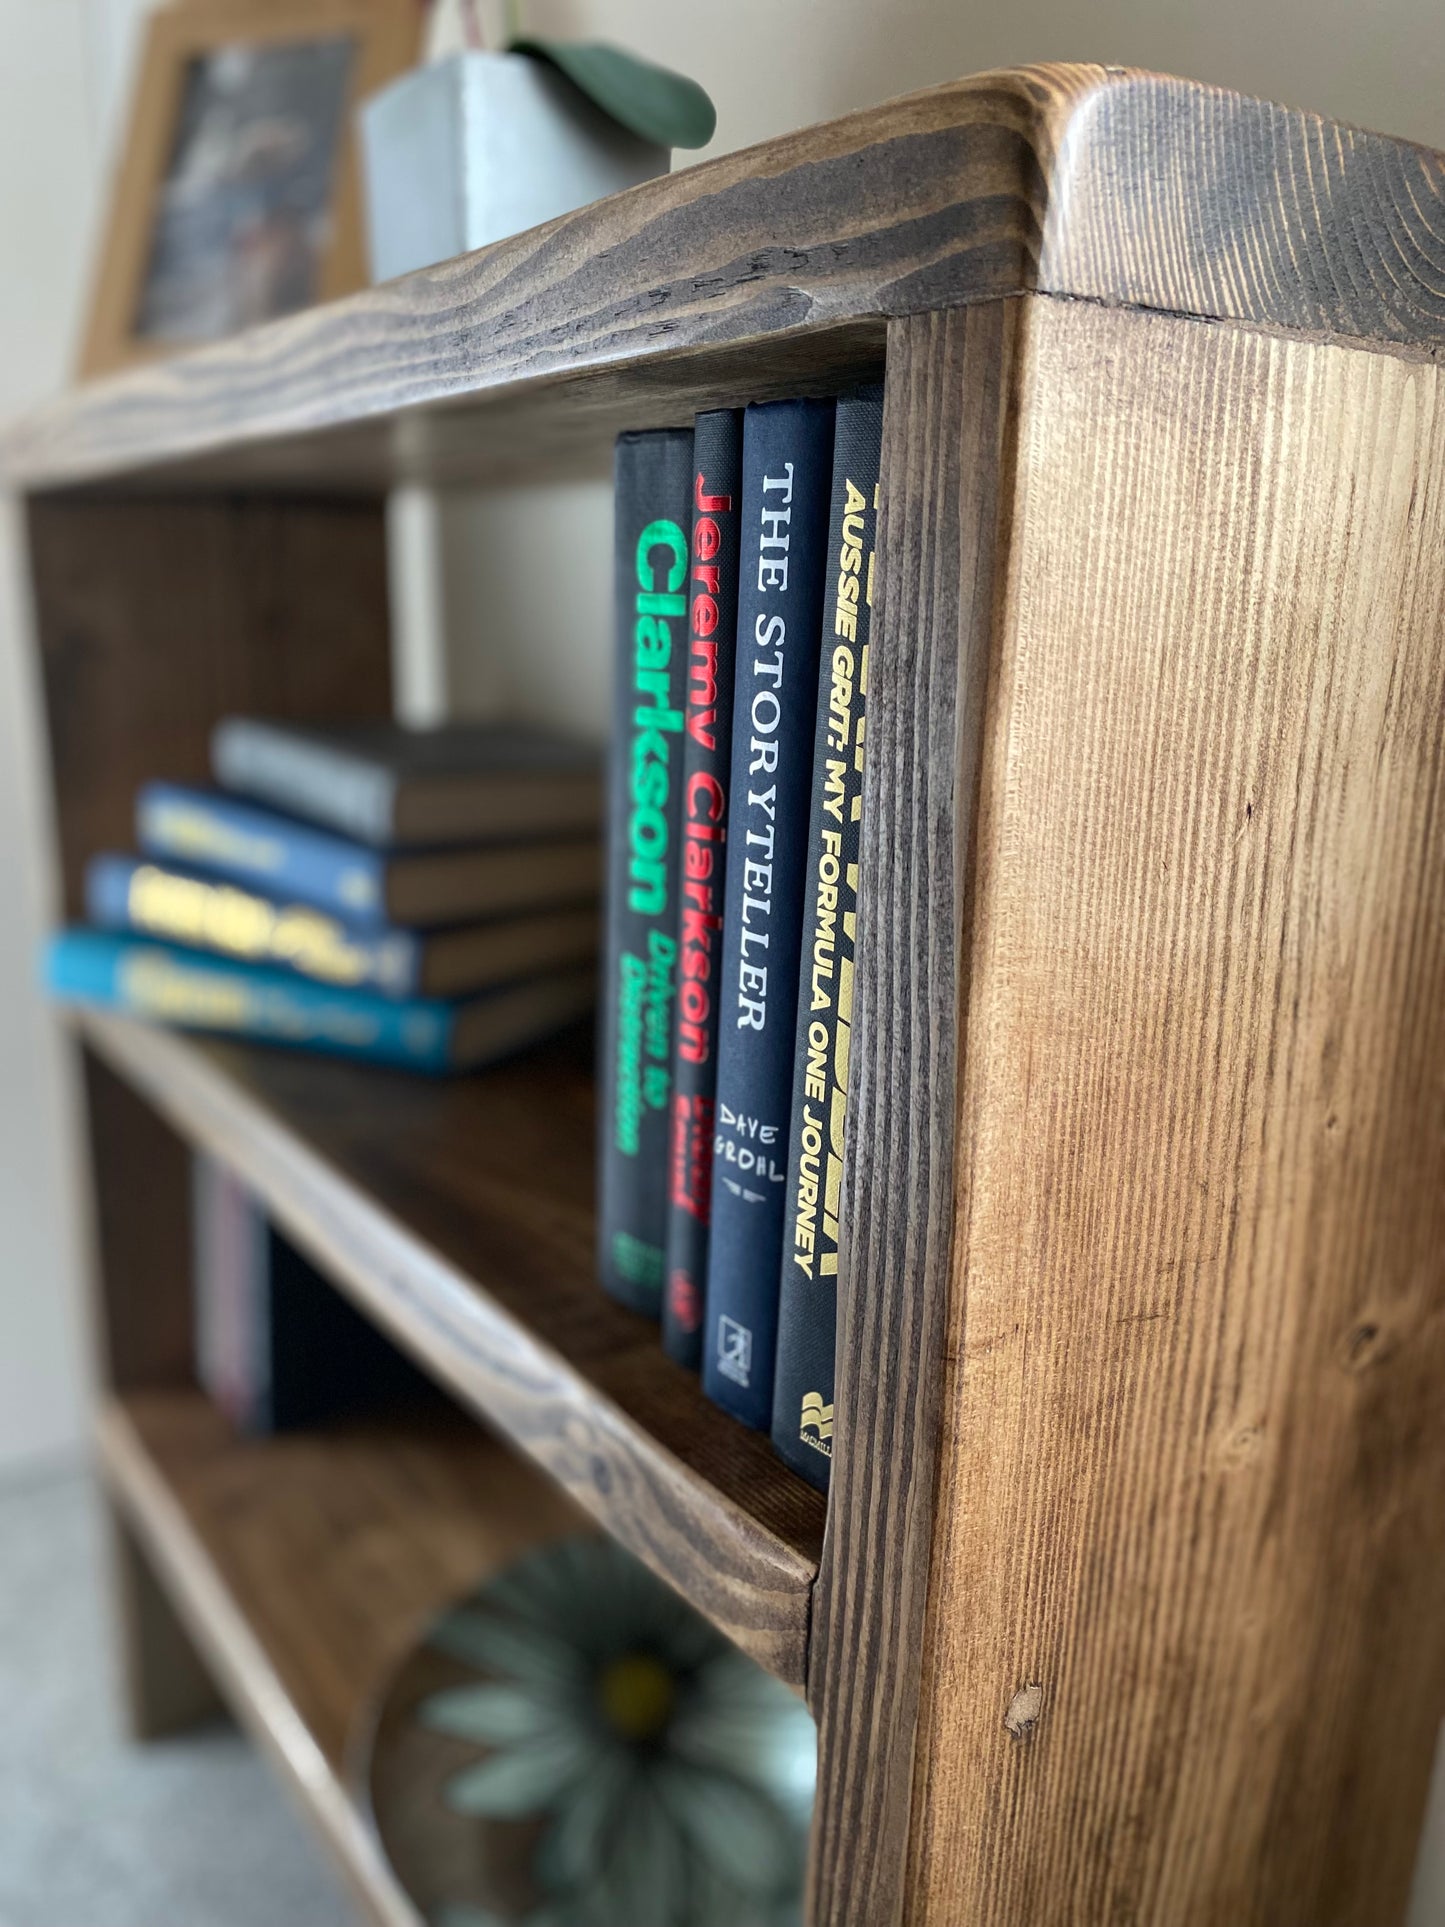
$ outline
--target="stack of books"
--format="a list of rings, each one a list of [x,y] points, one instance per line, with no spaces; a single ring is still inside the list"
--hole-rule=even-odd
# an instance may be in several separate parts
[[[616,450],[616,705],[611,778],[600,1144],[600,1271],[604,1286],[624,1303],[662,1318],[664,1345],[682,1364],[701,1369],[706,1393],[750,1426],[769,1431],[781,1456],[814,1484],[826,1488],[833,1436],[838,1230],[848,1085],[868,658],[882,435],[882,388],[872,385],[834,400],[785,401],[699,415],[693,429],[624,435]]]
[[[431,1071],[470,1068],[530,1043],[583,1014],[594,1004],[600,870],[601,759],[587,746],[507,725],[458,725],[416,731],[392,724],[323,728],[237,717],[220,724],[210,746],[214,789],[150,782],[137,795],[136,854],[97,854],[86,875],[87,926],[62,933],[49,945],[46,976],[53,994],[177,1023]]]

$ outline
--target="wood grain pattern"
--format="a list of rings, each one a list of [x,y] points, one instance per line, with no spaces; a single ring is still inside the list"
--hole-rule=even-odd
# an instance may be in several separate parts
[[[824,1511],[821,1497],[778,1462],[763,1438],[744,1431],[702,1397],[697,1381],[662,1354],[655,1324],[618,1308],[594,1282],[592,1054],[588,1040],[563,1042],[480,1076],[439,1082],[266,1050],[204,1044],[127,1020],[85,1012],[78,1021],[88,1042],[180,1131],[222,1158],[254,1187],[295,1240],[461,1399],[545,1468],[572,1498],[772,1672],[803,1686],[810,1591],[816,1574]]]
[[[987,726],[968,1005],[955,1277],[911,1861],[911,1921],[954,1922],[1387,1923],[1402,1914],[1445,1688],[1445,873],[1445,410],[1434,366],[1172,319],[1035,301],[1023,321],[1018,455],[998,671]]]
[[[383,516],[378,505],[260,500],[32,500],[28,518],[35,619],[45,692],[66,914],[80,915],[83,862],[97,851],[129,847],[137,786],[152,778],[206,781],[210,728],[229,710],[295,717],[367,718],[390,713],[390,652]]]
[[[1017,304],[1001,303],[894,324],[889,343],[878,578],[881,598],[870,662],[864,838],[848,1131],[849,1193],[840,1273],[837,1399],[828,1526],[814,1605],[808,1693],[820,1726],[820,1784],[811,1873],[813,1927],[895,1921],[902,1907],[933,1511],[945,1317],[952,1266],[961,965],[992,614],[1000,477]]]
[[[489,471],[487,414],[438,430],[431,409],[552,389],[557,434],[592,373],[605,371],[640,425],[680,359],[681,385],[701,380],[708,357],[745,351],[768,390],[770,353],[791,338],[1033,290],[1438,350],[1445,335],[1445,162],[1425,150],[1191,83],[1094,66],[1047,66],[975,76],[675,173],[458,260],[204,350],[94,385],[35,414],[0,441],[0,481],[34,490],[188,461],[197,476],[248,483],[319,479],[354,487],[392,477],[482,479]],[[367,438],[339,431],[369,422],[385,429]]]
[[[575,1528],[577,1517],[565,1500],[472,1426],[360,1426],[241,1442],[197,1392],[155,1391],[104,1406],[96,1431],[102,1476],[221,1682],[234,1711],[280,1767],[284,1780],[325,1839],[369,1917],[389,1927],[417,1927],[418,1915],[397,1885],[353,1790],[352,1757],[389,1677],[434,1614],[529,1546]]]

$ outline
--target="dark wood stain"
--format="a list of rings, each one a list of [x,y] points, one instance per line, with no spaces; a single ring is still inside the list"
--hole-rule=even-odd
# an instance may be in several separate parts
[[[613,389],[606,430],[644,420],[658,384],[706,384],[708,361],[720,361],[712,404],[731,399],[725,357],[744,350],[764,391],[778,392],[796,338],[1032,290],[1372,341],[1434,354],[1445,339],[1445,166],[1436,153],[1212,88],[1131,71],[1083,65],[1015,69],[951,83],[670,175],[470,255],[215,346],[90,385],[29,418],[0,442],[0,477],[35,490],[178,463],[206,482],[376,488],[397,477],[482,481],[597,446],[598,416],[573,421],[579,374],[606,375]]]
[[[992,619],[1001,463],[1016,310],[1005,302],[895,323],[890,338],[885,406],[878,640],[871,649],[863,859],[848,1131],[848,1200],[840,1274],[838,1375],[829,1520],[814,1606],[808,1692],[820,1724],[821,1784],[812,1871],[814,1926],[896,1920],[903,1903],[943,1379],[943,1342],[952,1271],[961,980],[968,952],[969,873]]]
[[[543,1466],[574,1499],[764,1664],[794,1685],[803,1686],[808,1608],[822,1534],[823,1500],[776,1459],[764,1439],[739,1427],[703,1397],[697,1381],[662,1354],[655,1324],[618,1307],[595,1284],[593,1058],[589,1037],[577,1035],[478,1076],[436,1082],[272,1050],[203,1043],[96,1013],[79,1019],[88,1042],[190,1140],[202,1143],[246,1178],[299,1243],[480,1416]]]

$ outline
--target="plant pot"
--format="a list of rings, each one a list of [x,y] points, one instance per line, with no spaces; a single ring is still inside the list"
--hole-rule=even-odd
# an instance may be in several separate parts
[[[362,103],[360,121],[372,279],[385,280],[472,250],[669,170],[671,149],[641,139],[604,114],[554,68],[524,55],[466,51],[414,70]]]

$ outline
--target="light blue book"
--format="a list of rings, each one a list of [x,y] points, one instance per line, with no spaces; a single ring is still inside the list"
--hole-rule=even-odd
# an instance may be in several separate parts
[[[392,852],[378,850],[216,792],[167,783],[149,783],[138,794],[136,823],[139,846],[147,856],[234,879],[275,899],[292,899],[328,910],[357,930],[378,930],[393,926],[427,928],[596,900],[600,888],[601,860],[599,836]]]
[[[58,1001],[97,1006],[188,1028],[240,1036],[433,1072],[470,1068],[530,1044],[589,1011],[595,999],[595,974],[588,968],[549,973],[463,1001],[385,998],[370,991],[313,984],[281,971],[231,963],[170,945],[84,929],[70,929],[52,938],[45,954],[44,982]]]

